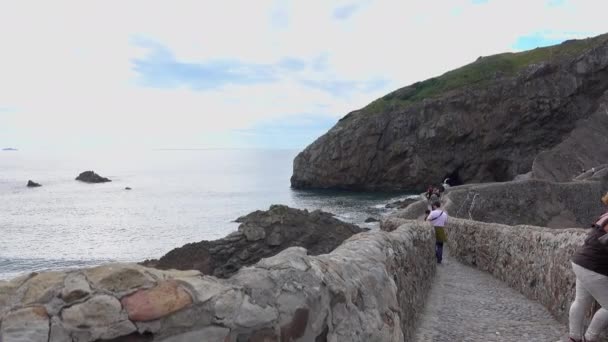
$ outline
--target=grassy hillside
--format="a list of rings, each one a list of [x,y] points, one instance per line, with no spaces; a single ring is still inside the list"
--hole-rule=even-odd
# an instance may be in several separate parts
[[[505,53],[484,57],[480,57],[477,61],[446,73],[438,77],[428,79],[397,90],[371,103],[361,110],[365,113],[377,113],[393,108],[398,108],[426,98],[430,98],[461,87],[476,84],[482,84],[499,76],[510,76],[530,65],[545,61],[556,61],[574,57],[591,48],[608,40],[608,33],[592,38],[567,41],[561,44],[517,53]]]

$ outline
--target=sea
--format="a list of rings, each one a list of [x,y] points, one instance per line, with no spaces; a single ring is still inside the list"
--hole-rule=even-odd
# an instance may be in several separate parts
[[[0,279],[9,279],[25,273],[93,266],[110,262],[136,262],[160,257],[172,249],[191,242],[219,239],[236,230],[238,225],[234,220],[255,210],[267,210],[271,204],[283,204],[296,208],[312,210],[320,209],[335,214],[338,219],[377,230],[377,223],[363,223],[369,217],[379,218],[391,212],[384,207],[388,203],[411,196],[406,193],[374,193],[295,190],[290,188],[293,160],[298,150],[214,149],[196,150],[173,150],[65,152],[0,151]],[[90,169],[113,181],[101,184],[87,184],[75,180],[76,175]],[[29,179],[42,184],[38,189],[25,187]]]

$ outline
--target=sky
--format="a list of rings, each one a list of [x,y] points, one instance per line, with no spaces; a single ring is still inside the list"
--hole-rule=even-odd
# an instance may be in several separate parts
[[[397,88],[438,75],[473,61],[478,57],[508,51],[519,51],[608,32],[608,0],[242,0],[213,1],[201,0],[48,0],[3,1],[0,20],[0,146],[32,150],[113,148],[304,148],[329,129],[344,115]]]

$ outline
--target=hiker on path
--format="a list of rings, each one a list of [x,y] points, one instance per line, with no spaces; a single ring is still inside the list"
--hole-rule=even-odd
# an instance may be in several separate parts
[[[430,200],[431,196],[433,193],[433,186],[431,185],[429,185],[426,192],[426,196],[427,200]]]
[[[608,212],[606,212],[592,225],[592,229],[586,237],[583,245],[577,250],[572,258],[572,265],[576,278],[576,294],[569,313],[569,342],[595,342],[599,341],[600,334],[608,325],[608,217]],[[595,299],[602,306],[594,315],[585,334],[584,330],[584,320]],[[608,207],[608,192],[600,200]]]
[[[429,221],[433,225],[435,229],[436,243],[436,253],[437,263],[441,264],[443,257],[443,245],[447,240],[447,236],[445,230],[445,226],[448,216],[448,215],[445,211],[441,210],[441,204],[438,200],[432,204],[432,210],[425,220]]]

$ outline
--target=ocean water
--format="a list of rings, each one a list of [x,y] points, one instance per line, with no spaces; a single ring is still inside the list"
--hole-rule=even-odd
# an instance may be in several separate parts
[[[174,248],[190,242],[218,239],[237,229],[238,225],[234,220],[255,210],[265,210],[272,204],[283,204],[302,209],[321,209],[335,214],[340,219],[365,226],[363,222],[369,216],[378,217],[389,213],[383,206],[388,202],[404,198],[407,194],[358,193],[327,191],[301,191],[291,189],[289,181],[292,171],[292,162],[298,151],[292,150],[158,150],[154,151],[40,154],[26,151],[0,151],[0,279],[11,278],[26,272],[88,266],[114,261],[141,261],[148,258],[157,258]],[[79,173],[87,170],[92,170],[113,180],[109,183],[87,184],[73,180]],[[29,188],[25,186],[29,179],[43,184],[41,188]]]

